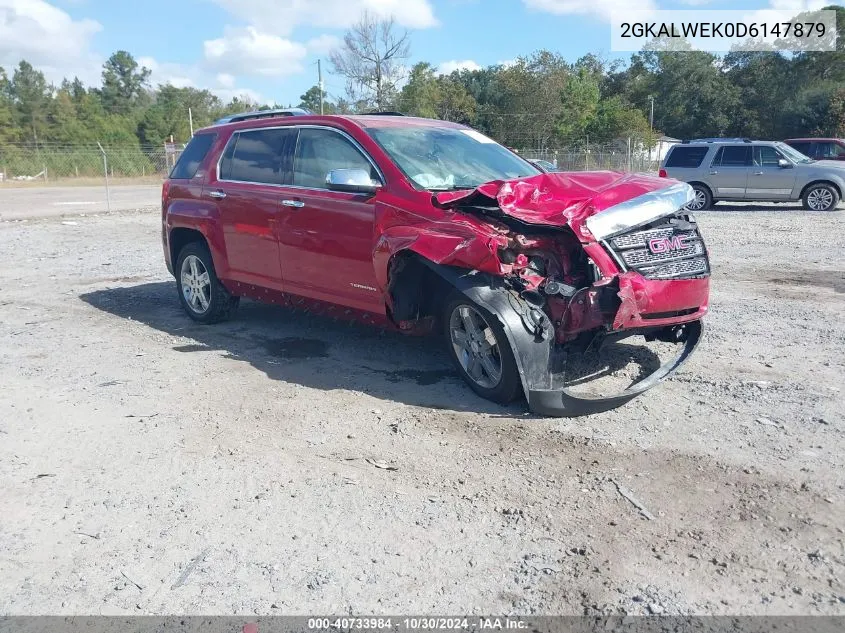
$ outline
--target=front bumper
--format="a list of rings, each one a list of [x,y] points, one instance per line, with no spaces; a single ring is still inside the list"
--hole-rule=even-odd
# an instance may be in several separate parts
[[[548,317],[543,327],[538,327],[536,312],[531,316],[531,307],[505,286],[503,279],[476,272],[429,264],[472,301],[498,318],[511,345],[529,408],[535,414],[548,416],[573,417],[606,411],[624,404],[657,384],[676,371],[689,357],[699,343],[703,328],[701,321],[687,318],[667,319],[649,322],[643,327],[613,327],[612,336],[619,338],[653,332],[660,327],[673,326],[682,327],[681,349],[673,358],[623,391],[608,397],[591,397],[566,388],[554,388],[556,357],[556,334]]]

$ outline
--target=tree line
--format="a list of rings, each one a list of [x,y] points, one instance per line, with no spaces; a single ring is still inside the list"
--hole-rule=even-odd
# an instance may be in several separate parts
[[[837,52],[785,54],[774,52],[734,52],[719,56],[704,52],[668,50],[637,53],[624,62],[589,54],[571,64],[554,51],[539,50],[507,64],[440,75],[428,61],[405,67],[410,51],[408,34],[397,32],[392,22],[377,21],[365,15],[331,56],[333,71],[347,82],[345,95],[332,96],[313,85],[295,105],[319,112],[321,99],[325,113],[360,113],[377,109],[448,120],[470,125],[511,147],[542,148],[567,146],[577,142],[608,143],[631,136],[641,140],[664,134],[679,138],[738,136],[778,139],[793,136],[845,136],[845,8],[828,7],[838,12]],[[117,51],[103,64],[101,86],[87,87],[76,77],[52,86],[40,71],[24,60],[8,73],[0,66],[0,145],[50,146],[102,143],[111,146],[161,146],[171,135],[182,143],[190,137],[188,111],[190,107],[195,129],[227,114],[286,104],[258,104],[241,97],[226,103],[208,90],[168,85],[150,86],[150,71],[140,66],[129,52]]]

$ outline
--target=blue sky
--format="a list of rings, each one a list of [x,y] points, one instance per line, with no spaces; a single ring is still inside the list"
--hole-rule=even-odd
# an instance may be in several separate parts
[[[326,88],[331,95],[343,94],[344,80],[329,73],[328,51],[339,42],[346,28],[366,9],[383,16],[393,15],[400,25],[411,32],[411,63],[425,60],[447,72],[457,67],[481,67],[509,61],[543,47],[556,51],[572,62],[588,52],[603,53],[611,59],[609,17],[613,9],[630,5],[640,8],[786,9],[795,11],[832,4],[823,0],[638,0],[635,6],[619,0],[142,0],[0,0],[0,65],[8,69],[24,57],[43,70],[52,81],[76,74],[89,85],[98,83],[101,64],[114,50],[125,49],[153,70],[153,82],[209,88],[225,99],[244,94],[262,102],[297,103],[301,94],[316,82],[316,59],[322,58]]]

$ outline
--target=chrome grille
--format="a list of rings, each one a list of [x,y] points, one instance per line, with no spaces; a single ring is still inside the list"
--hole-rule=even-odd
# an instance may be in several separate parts
[[[693,220],[679,217],[665,219],[654,225],[628,232],[612,238],[605,244],[618,262],[628,269],[635,270],[648,279],[678,279],[699,277],[708,275],[710,271],[706,248]]]

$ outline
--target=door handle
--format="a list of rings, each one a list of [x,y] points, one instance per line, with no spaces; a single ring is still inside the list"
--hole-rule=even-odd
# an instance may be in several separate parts
[[[222,199],[226,197],[226,193],[220,190],[212,190],[207,193],[210,197],[218,199]]]
[[[714,170],[712,170],[708,173],[711,175],[717,175],[718,173],[718,171]]]
[[[304,207],[304,202],[297,200],[284,199],[280,201],[283,206],[294,208],[300,208]]]
[[[753,176],[754,175],[764,175],[764,172],[762,171],[757,171],[759,172],[754,172]]]

